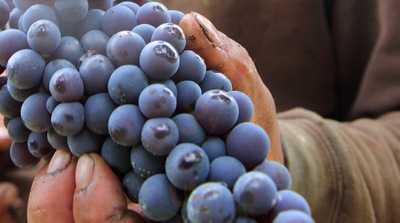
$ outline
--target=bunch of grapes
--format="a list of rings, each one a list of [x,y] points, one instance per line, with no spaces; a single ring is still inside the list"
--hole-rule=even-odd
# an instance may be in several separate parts
[[[0,0],[0,26],[4,27],[8,23],[9,29],[0,32],[0,65],[6,68],[7,77],[3,78],[0,94],[0,110],[13,143],[10,149],[10,156],[15,165],[22,168],[34,165],[40,158],[51,155],[56,149],[68,150],[77,157],[87,153],[98,152],[121,179],[128,197],[133,201],[139,203],[146,218],[157,222],[228,223],[256,222],[262,216],[277,223],[300,222],[313,222],[309,206],[303,197],[290,190],[291,178],[287,169],[277,162],[265,160],[269,151],[270,143],[268,135],[262,128],[251,122],[254,110],[252,100],[242,92],[232,91],[232,84],[223,74],[213,70],[208,70],[203,59],[193,51],[187,50],[185,34],[178,25],[183,16],[182,12],[168,9],[159,2],[149,2],[141,6],[132,2],[113,3],[109,0],[14,0],[15,9],[10,10],[14,5]]]

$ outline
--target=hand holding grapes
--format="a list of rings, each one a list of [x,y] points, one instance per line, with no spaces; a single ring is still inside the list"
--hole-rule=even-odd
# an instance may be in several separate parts
[[[134,212],[128,210],[127,200],[124,194],[119,180],[101,157],[95,154],[84,155],[77,160],[70,154],[61,150],[56,152],[49,164],[43,168],[36,177],[31,190],[28,211],[28,221],[32,223],[41,222],[41,223],[52,222],[141,222],[144,221]],[[209,67],[225,73],[231,80],[235,89],[245,92],[253,99],[255,106],[254,121],[266,129],[271,138],[272,148],[270,153],[272,158],[281,161],[283,160],[279,137],[279,133],[275,116],[275,106],[271,95],[262,82],[251,59],[244,48],[215,29],[209,21],[200,15],[193,13],[185,16],[180,23],[189,40],[188,47],[201,55]],[[135,207],[135,205],[128,206]]]

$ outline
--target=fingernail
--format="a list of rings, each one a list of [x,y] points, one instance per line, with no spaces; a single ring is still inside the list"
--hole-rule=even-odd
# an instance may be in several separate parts
[[[76,185],[78,189],[84,189],[91,183],[93,176],[94,166],[95,164],[93,159],[88,155],[83,155],[78,161],[76,172]]]
[[[57,151],[52,158],[48,167],[47,172],[48,174],[52,174],[60,171],[66,168],[69,164],[71,160],[71,156],[68,152],[62,151]]]

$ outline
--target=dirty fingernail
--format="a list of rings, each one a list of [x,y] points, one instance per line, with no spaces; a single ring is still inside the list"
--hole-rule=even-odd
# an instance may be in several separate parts
[[[93,159],[88,155],[84,155],[78,160],[76,172],[76,185],[78,189],[84,189],[91,183],[93,176],[94,168],[95,164]]]
[[[48,174],[52,174],[61,171],[67,167],[71,161],[71,156],[69,152],[63,151],[60,150],[55,153],[49,164],[47,171]]]

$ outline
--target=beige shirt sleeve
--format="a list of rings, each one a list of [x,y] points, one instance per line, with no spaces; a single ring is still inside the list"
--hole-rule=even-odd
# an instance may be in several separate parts
[[[376,120],[362,119],[349,123],[342,123],[324,119],[311,112],[299,109],[280,114],[280,126],[285,149],[286,163],[293,176],[293,189],[306,197],[312,208],[313,216],[317,222],[331,223],[391,223],[400,222],[400,111],[388,114]]]

